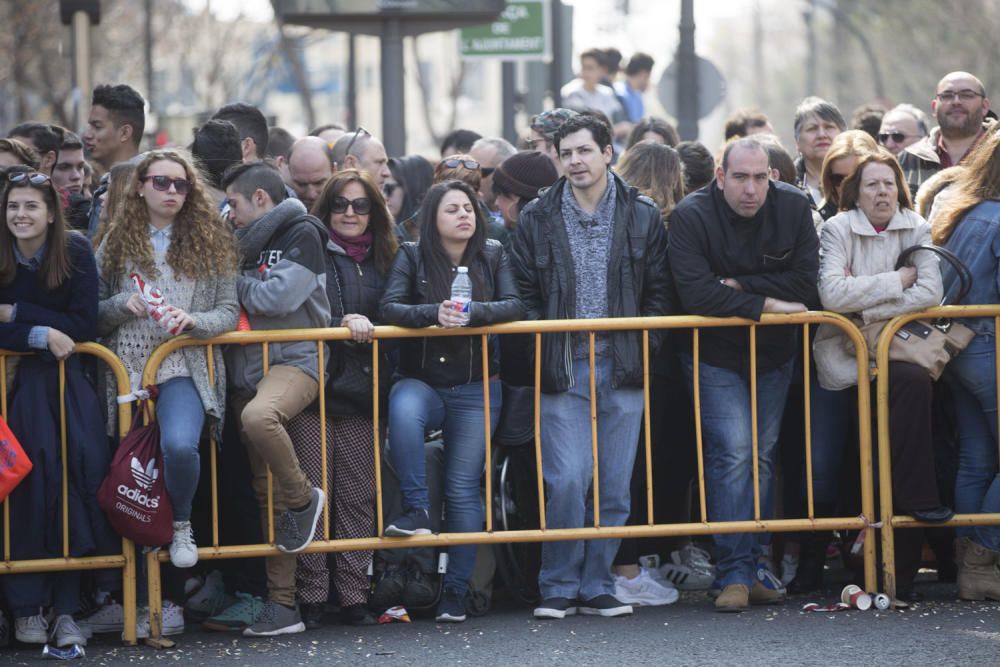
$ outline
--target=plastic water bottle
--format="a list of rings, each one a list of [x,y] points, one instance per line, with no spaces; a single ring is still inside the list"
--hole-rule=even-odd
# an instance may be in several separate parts
[[[451,293],[450,300],[453,302],[455,311],[462,313],[463,321],[463,326],[469,323],[469,316],[470,304],[472,300],[472,288],[471,281],[468,274],[468,268],[464,266],[459,266],[451,287]]]

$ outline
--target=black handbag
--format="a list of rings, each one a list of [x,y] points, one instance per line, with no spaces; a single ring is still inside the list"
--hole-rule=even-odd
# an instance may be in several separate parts
[[[373,379],[372,346],[368,344],[360,344],[350,340],[333,342],[330,347],[329,376],[326,401],[329,413],[335,417],[358,416],[373,416]],[[387,359],[383,355],[379,360],[380,407],[384,410],[390,381]],[[339,274],[335,265],[333,265],[333,274],[341,307],[341,315],[346,314]]]

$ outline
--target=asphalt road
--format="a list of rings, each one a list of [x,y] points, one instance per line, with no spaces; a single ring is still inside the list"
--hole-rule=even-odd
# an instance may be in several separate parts
[[[314,632],[263,640],[189,629],[171,650],[156,650],[145,646],[125,648],[108,638],[90,642],[86,665],[279,665],[283,667],[324,664],[429,665],[503,665],[516,667],[563,665],[803,665],[992,665],[1000,663],[1000,603],[963,603],[954,601],[954,585],[925,584],[918,587],[928,598],[908,611],[817,613],[799,611],[808,598],[796,598],[779,607],[759,607],[737,615],[715,614],[705,593],[686,593],[673,607],[641,608],[632,617],[613,619],[574,617],[559,621],[535,621],[527,610],[500,602],[491,614],[459,624],[435,624],[432,619],[416,619],[413,623],[357,628],[341,627],[331,616],[329,625]],[[0,651],[0,664],[31,665],[42,663],[39,649],[14,648]],[[833,590],[818,601],[835,602]]]

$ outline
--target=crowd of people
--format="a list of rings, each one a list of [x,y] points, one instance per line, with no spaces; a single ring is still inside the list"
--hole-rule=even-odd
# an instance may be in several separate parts
[[[114,553],[121,544],[94,500],[118,440],[116,384],[71,354],[79,341],[98,341],[119,356],[137,390],[151,353],[178,332],[205,339],[230,331],[345,327],[351,340],[183,348],[168,355],[157,369],[155,407],[173,521],[164,633],[180,633],[186,620],[255,637],[294,633],[319,626],[332,598],[344,624],[373,625],[392,593],[373,594],[373,551],[302,555],[327,510],[335,539],[482,531],[486,434],[503,418],[531,422],[512,406],[518,388],[535,386],[534,364],[540,365],[540,447],[547,529],[608,526],[645,521],[644,392],[644,337],[639,331],[543,334],[540,349],[517,335],[414,337],[379,345],[379,396],[372,396],[374,326],[458,328],[516,321],[695,315],[760,319],[764,313],[839,312],[866,326],[936,305],[955,293],[959,275],[925,251],[896,266],[902,250],[923,243],[949,248],[974,277],[964,304],[1000,304],[1000,135],[983,84],[972,74],[955,71],[941,78],[930,106],[937,127],[915,105],[864,109],[851,129],[835,104],[810,96],[795,110],[793,156],[757,109],[732,115],[719,151],[680,138],[668,120],[647,116],[643,103],[653,59],[637,52],[616,81],[621,53],[593,49],[582,53],[580,78],[563,89],[564,106],[534,115],[518,146],[468,130],[451,132],[434,161],[419,155],[391,156],[370,131],[330,123],[298,139],[246,103],[227,104],[196,130],[191,146],[143,151],[144,99],[127,84],[97,86],[83,135],[47,123],[25,122],[0,139],[4,225],[0,226],[0,348],[25,353],[10,376],[9,423],[36,467],[10,496],[14,559],[57,557],[62,553],[57,360],[65,360],[70,554]],[[717,522],[806,515],[805,423],[811,424],[812,499],[816,517],[858,515],[857,385],[854,350],[841,330],[822,324],[810,330],[814,363],[803,369],[801,327],[758,328],[753,363],[746,328],[704,328],[696,357],[690,331],[648,333],[656,522],[699,521],[693,389],[699,385],[708,520]],[[668,541],[568,540],[541,544],[534,617],[557,620],[577,613],[613,617],[678,600],[678,590],[712,590],[717,611],[732,612],[819,590],[831,549],[851,567],[853,534],[810,532],[782,537],[747,532]],[[964,514],[1000,511],[994,319],[968,319],[975,336],[935,383],[922,365],[890,363],[893,507],[930,525]],[[121,583],[116,572],[65,572],[0,576],[18,641],[84,645],[91,633],[122,632]],[[1000,599],[1000,529],[967,527],[896,532],[897,598],[919,600],[914,584],[925,539],[935,548],[939,578],[955,580],[962,600]],[[224,544],[261,544],[272,525],[277,556],[198,564],[198,544],[208,540],[210,513],[196,499],[209,482],[202,461],[210,435],[219,443],[220,527]],[[431,604],[437,622],[462,622],[474,605],[478,549],[448,546],[447,565]],[[381,404],[383,445],[399,498],[376,527],[372,407]],[[136,284],[156,286],[164,297],[168,330],[153,318]],[[471,303],[454,300],[451,285],[460,272],[471,280]],[[405,603],[427,579],[418,572],[395,591]],[[757,414],[751,416],[750,368],[756,368]],[[149,634],[148,612],[140,612],[138,635]],[[584,425],[596,414],[597,448]],[[426,442],[442,444],[436,460]]]

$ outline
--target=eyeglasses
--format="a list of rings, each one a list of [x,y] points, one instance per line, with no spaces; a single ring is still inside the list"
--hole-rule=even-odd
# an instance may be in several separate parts
[[[968,89],[965,89],[960,91],[946,91],[936,94],[936,99],[942,102],[958,101],[965,102],[969,102],[974,100],[977,98],[985,98],[985,94]]]
[[[27,182],[33,185],[39,186],[48,184],[52,181],[48,175],[38,172],[12,172],[7,175],[8,182],[15,184]]]
[[[372,205],[370,198],[366,197],[356,198],[351,200],[341,196],[336,196],[331,199],[331,211],[338,214],[345,213],[349,205],[356,215],[365,215],[370,213]]]
[[[482,166],[477,161],[469,159],[448,158],[441,163],[448,168],[455,168],[462,166],[470,170],[478,170]]]
[[[877,136],[879,143],[885,145],[890,139],[895,143],[901,143],[906,139],[911,136],[901,132],[890,132],[888,133],[879,133]]]
[[[152,176],[145,176],[139,179],[141,182],[152,181],[153,188],[158,191],[165,192],[169,191],[172,184],[176,193],[181,195],[185,195],[191,190],[191,182],[185,179],[178,178],[174,179],[163,175],[156,175]]]
[[[366,136],[371,136],[371,133],[364,128],[359,126],[354,133],[349,143],[348,144],[345,152],[345,156],[351,155],[351,150],[358,138],[362,133]]]
[[[524,143],[528,150],[540,150],[539,145],[543,145],[547,146],[548,142],[544,139],[525,139]]]

